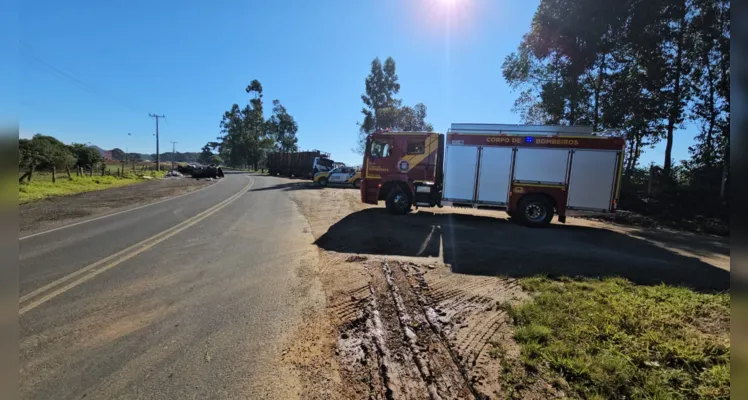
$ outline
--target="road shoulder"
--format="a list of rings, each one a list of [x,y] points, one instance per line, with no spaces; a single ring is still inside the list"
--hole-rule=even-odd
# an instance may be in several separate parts
[[[185,177],[159,179],[126,186],[66,196],[52,197],[29,203],[19,205],[19,237],[21,237],[102,216],[164,200],[198,190],[216,183],[216,181],[197,180]]]

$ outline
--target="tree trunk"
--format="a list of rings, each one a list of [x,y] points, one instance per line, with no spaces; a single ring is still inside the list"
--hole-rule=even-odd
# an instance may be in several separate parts
[[[68,179],[72,181],[72,177],[69,166],[66,166],[66,171],[68,178]]]
[[[652,190],[652,186],[654,174],[654,165],[650,165],[649,172],[647,190],[647,197],[650,198],[651,196]]]
[[[606,54],[603,52],[598,72],[597,81],[594,92],[594,104],[593,127],[593,131],[599,131],[599,101],[600,93],[604,79],[603,77],[604,73],[605,63],[605,58]]]
[[[56,183],[56,167],[54,166],[52,166],[52,182],[53,184]]]
[[[632,159],[632,172],[636,167],[638,163],[638,159],[640,155],[640,151],[642,138],[641,136],[637,136],[635,141],[634,152]]]
[[[27,171],[19,178],[19,184],[23,182],[25,178],[26,180],[27,178],[30,173],[31,172]]]
[[[666,179],[671,178],[673,136],[676,123],[681,111],[681,87],[682,65],[683,48],[685,18],[685,11],[678,26],[680,30],[678,39],[676,52],[674,86],[668,119],[665,155],[663,170]]]
[[[30,167],[27,179],[27,182],[31,183],[33,176],[34,171],[35,173],[35,167],[34,165],[30,165],[32,166]]]
[[[569,97],[569,113],[568,117],[569,125],[571,126],[575,125],[576,121],[577,101],[577,83],[578,79],[576,76],[574,79],[574,83],[571,85],[572,87],[571,95]]]
[[[92,165],[90,166],[89,177],[93,177],[94,171],[94,166]]]
[[[712,72],[712,67],[708,60],[708,51],[706,56],[705,54],[709,89],[709,120],[707,132],[704,145],[705,147],[704,154],[705,162],[710,168],[713,164],[714,155],[715,151],[714,150],[713,135],[716,124],[716,120],[718,112],[715,108],[715,84]]]
[[[722,168],[722,175],[720,191],[720,199],[724,201],[726,196],[726,190],[729,164],[727,162],[727,158],[725,157]]]

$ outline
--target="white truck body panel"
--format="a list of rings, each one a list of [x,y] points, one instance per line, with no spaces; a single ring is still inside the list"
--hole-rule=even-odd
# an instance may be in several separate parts
[[[610,209],[612,205],[614,187],[616,180],[616,168],[619,156],[616,151],[596,150],[575,150],[573,156],[568,193],[567,207],[571,209],[601,211]]]
[[[501,205],[505,205],[508,200],[508,194],[510,189],[513,152],[512,147],[484,147],[481,152],[480,169],[478,181],[478,201],[482,203],[491,203]]]
[[[514,170],[514,180],[524,182],[528,182],[546,184],[565,184],[566,182],[570,151],[566,149],[521,148],[518,148],[516,158]]]
[[[614,209],[615,188],[621,152],[617,150],[515,146],[464,145],[465,140],[457,136],[446,144],[444,164],[444,181],[442,205],[471,203],[475,206],[504,206],[508,204],[512,185],[564,185],[567,189],[567,209],[579,212],[609,212]],[[596,136],[590,127],[580,126],[556,126],[489,124],[452,124],[449,132],[465,135],[526,135],[536,137],[540,135],[555,136]]]
[[[476,179],[478,150],[478,146],[447,146],[445,158],[444,162],[445,166],[443,198],[454,201],[473,201]]]

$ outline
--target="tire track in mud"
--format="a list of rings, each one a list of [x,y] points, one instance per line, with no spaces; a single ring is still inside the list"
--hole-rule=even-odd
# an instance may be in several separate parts
[[[411,285],[414,291],[419,297],[424,309],[431,313],[441,335],[454,354],[466,377],[480,398],[495,398],[506,392],[502,390],[502,374],[499,360],[489,355],[489,351],[497,344],[503,348],[514,346],[509,318],[502,307],[502,303],[518,301],[526,296],[515,281],[494,277],[453,274],[430,266],[426,269],[422,266],[412,263],[406,263],[401,266],[411,278]]]
[[[449,346],[439,332],[440,327],[434,325],[429,320],[426,309],[412,287],[408,274],[394,263],[393,267],[386,261],[369,261],[364,264],[370,276],[369,294],[359,316],[340,327],[339,354],[344,373],[352,375],[348,381],[359,383],[358,394],[367,389],[369,399],[429,399],[480,398]],[[348,304],[336,305],[334,309],[346,309],[354,301],[349,299]]]
[[[446,282],[436,278],[432,280],[437,289],[430,287],[422,266],[413,263],[386,259],[370,260],[358,256],[347,261],[362,263],[370,279],[368,285],[345,291],[346,300],[331,305],[330,310],[341,320],[337,354],[340,360],[345,380],[355,386],[355,393],[371,399],[480,399],[495,398],[500,392],[501,378],[497,360],[490,359],[488,352],[496,342],[510,339],[507,332],[499,339],[503,329],[507,329],[508,316],[499,305],[520,293],[509,285],[502,286],[503,280],[490,277],[469,277],[451,276]]]
[[[375,231],[349,230],[323,240],[332,241],[332,246],[319,245],[324,254],[320,272],[325,279],[329,302],[327,309],[338,336],[334,341],[334,352],[346,398],[367,399],[487,399],[505,398],[509,394],[511,383],[504,381],[501,362],[491,350],[498,345],[502,353],[511,359],[519,359],[519,349],[513,341],[511,326],[501,305],[506,302],[515,303],[527,298],[515,279],[454,273],[441,259],[435,260],[430,256],[421,261],[397,256],[399,248]],[[326,189],[318,191],[296,191],[293,197],[308,219],[316,240],[330,233],[331,227],[356,210],[367,208],[359,203],[356,193]]]

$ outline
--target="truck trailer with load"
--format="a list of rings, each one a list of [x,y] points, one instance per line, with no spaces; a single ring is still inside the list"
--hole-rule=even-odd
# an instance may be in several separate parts
[[[360,189],[361,201],[372,205],[384,200],[387,208],[393,214],[407,214],[412,207],[457,206],[504,209],[513,218],[529,226],[543,226],[549,224],[555,213],[560,223],[566,221],[566,216],[578,213],[615,213],[621,175],[625,142],[623,138],[593,133],[591,127],[573,126],[477,124],[453,124],[447,134],[416,132],[378,132],[367,136]]]
[[[329,154],[317,150],[312,151],[298,152],[271,152],[267,154],[267,165],[270,175],[274,176],[278,175],[290,177],[292,176],[310,179],[318,172],[325,172],[331,170],[334,163]]]

